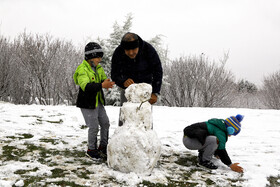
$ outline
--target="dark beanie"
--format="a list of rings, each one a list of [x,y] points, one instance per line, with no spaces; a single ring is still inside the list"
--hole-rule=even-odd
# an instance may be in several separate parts
[[[125,34],[122,39],[121,42],[120,46],[124,49],[127,50],[134,49],[139,47],[139,39],[137,34],[128,32],[128,33]]]
[[[93,58],[97,58],[101,57],[102,58],[104,53],[103,52],[103,51],[100,45],[94,42],[92,42],[88,43],[85,47],[85,60],[88,60]]]

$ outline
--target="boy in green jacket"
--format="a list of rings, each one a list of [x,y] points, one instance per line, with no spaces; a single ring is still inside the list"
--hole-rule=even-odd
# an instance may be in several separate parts
[[[99,159],[103,155],[106,159],[107,153],[107,149],[109,129],[110,123],[104,107],[105,103],[104,94],[102,88],[106,88],[107,89],[112,88],[115,83],[111,81],[107,77],[103,69],[100,64],[99,64],[103,56],[103,51],[100,45],[93,42],[89,42],[85,47],[85,59],[77,68],[73,76],[75,84],[79,85],[79,91],[76,106],[80,108],[84,118],[86,125],[89,127],[88,132],[88,149],[86,153],[87,157]],[[97,146],[97,135],[99,131],[99,124],[100,126],[100,143],[98,148]]]
[[[222,162],[228,166],[234,171],[243,173],[243,168],[237,165],[240,163],[232,163],[230,158],[227,153],[226,148],[226,143],[229,137],[227,136],[236,135],[240,132],[241,128],[241,122],[244,116],[239,114],[238,115],[230,117],[226,119],[211,119],[205,122],[197,123],[187,126],[184,130],[183,145],[184,143],[185,147],[191,150],[199,150],[198,160],[200,165],[210,169],[217,169],[218,167],[211,162],[212,156],[214,155],[219,158],[220,158]]]

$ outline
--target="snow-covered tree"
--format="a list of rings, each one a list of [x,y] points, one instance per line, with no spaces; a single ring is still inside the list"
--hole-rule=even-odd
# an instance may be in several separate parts
[[[4,36],[0,36],[0,70],[1,74],[0,79],[0,99],[6,101],[7,101],[8,96],[10,96],[9,91],[10,79],[11,81],[12,74],[10,74],[10,72],[12,68],[12,55],[11,46],[8,40]]]
[[[78,62],[79,64],[82,61],[81,54],[70,42],[65,42],[58,39],[55,39],[51,36],[47,34],[35,35],[24,32],[18,36],[14,43],[16,50],[14,59],[19,67],[16,72],[19,77],[19,79],[12,84],[19,86],[19,88],[14,88],[15,93],[18,90],[20,94],[24,91],[28,93],[30,101],[26,102],[29,103],[36,103],[45,105],[54,104],[60,104],[66,101],[70,103],[75,102],[77,89],[74,84],[72,77]]]
[[[256,85],[246,80],[243,79],[241,80],[237,83],[238,85],[238,91],[241,92],[256,93],[258,90]]]
[[[203,54],[198,57],[197,56],[189,57],[182,57],[171,62],[169,66],[165,66],[165,71],[168,77],[168,82],[170,86],[165,88],[162,92],[163,104],[170,106],[192,107],[194,106],[207,107],[211,107],[224,106],[228,104],[232,101],[232,94],[235,89],[234,78],[233,74],[225,69],[224,65],[225,61],[220,64],[213,62],[211,63]]]
[[[236,84],[236,88],[237,88],[235,95],[234,100],[230,106],[232,107],[245,108],[264,108],[263,104],[261,103],[259,99],[259,94],[260,96],[258,89],[256,85],[246,80],[242,79],[243,80],[239,80]]]
[[[265,105],[270,108],[275,109],[280,109],[280,71],[278,71],[266,77],[264,77],[262,91],[261,89],[262,96],[262,100]]]
[[[102,58],[102,62],[101,64],[106,74],[110,79],[111,75],[111,59],[114,51],[120,43],[122,38],[125,33],[129,32],[132,26],[132,18],[133,20],[132,14],[128,14],[125,21],[124,21],[123,25],[119,25],[116,21],[113,26],[113,31],[108,39],[102,39],[98,38],[97,42],[98,41],[102,47],[104,51],[104,57]],[[106,103],[108,105],[119,105],[120,101],[120,89],[116,86],[115,85],[112,89],[106,90],[104,91],[105,95]]]

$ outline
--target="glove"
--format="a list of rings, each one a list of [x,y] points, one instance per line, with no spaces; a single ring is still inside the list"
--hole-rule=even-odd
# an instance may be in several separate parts
[[[157,102],[157,95],[153,93],[152,92],[151,97],[149,101],[150,104],[153,104]]]

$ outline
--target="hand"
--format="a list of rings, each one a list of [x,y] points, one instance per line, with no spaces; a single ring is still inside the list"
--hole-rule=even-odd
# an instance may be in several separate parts
[[[233,163],[235,164],[231,164],[230,168],[234,171],[236,172],[243,173],[243,168],[240,166],[237,165],[240,163]]]
[[[112,88],[115,83],[116,82],[114,82],[109,79],[105,79],[102,83],[102,88],[106,88],[107,89]]]
[[[126,88],[130,86],[130,85],[134,83],[134,81],[133,80],[129,78],[130,79],[127,79],[124,83],[124,87],[126,87]]]
[[[151,97],[149,101],[150,104],[153,104],[157,102],[157,95],[153,93],[152,92]]]

